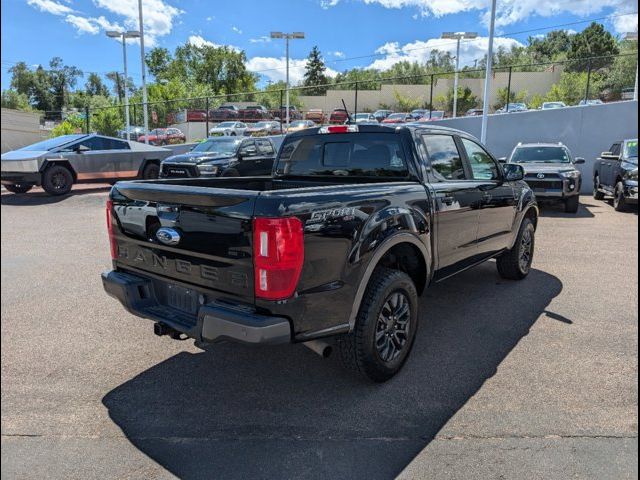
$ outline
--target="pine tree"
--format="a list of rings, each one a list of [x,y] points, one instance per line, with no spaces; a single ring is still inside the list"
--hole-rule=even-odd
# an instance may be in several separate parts
[[[322,95],[326,93],[327,89],[328,78],[325,74],[326,68],[320,52],[317,46],[314,46],[311,51],[307,59],[306,68],[303,85],[307,87],[313,87],[304,90],[305,95]]]

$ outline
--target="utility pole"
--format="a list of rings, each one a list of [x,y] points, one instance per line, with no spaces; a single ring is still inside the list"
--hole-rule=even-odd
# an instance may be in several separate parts
[[[143,104],[144,133],[145,143],[148,144],[149,142],[148,136],[149,132],[148,117],[148,106],[147,104],[148,100],[147,96],[146,77],[145,55],[144,42],[143,12],[142,9],[142,0],[138,0],[139,18],[140,43],[141,57],[142,88]]]
[[[460,43],[462,39],[472,39],[477,38],[478,35],[477,32],[444,32],[441,36],[442,39],[457,39],[456,56],[456,61],[454,81],[454,93],[453,110],[452,115],[454,119],[457,115],[457,100],[458,94],[459,72],[460,64],[459,60],[460,56]]]
[[[290,118],[290,102],[289,79],[289,39],[304,39],[306,35],[302,32],[285,33],[281,32],[271,32],[269,36],[273,39],[285,39],[286,47],[286,106],[285,104],[286,112],[286,125],[287,129],[289,128]]]
[[[126,38],[136,38],[140,37],[140,32],[136,31],[118,32],[120,31],[107,31],[106,33],[108,37],[113,38],[121,37],[123,49],[124,75],[124,87],[125,109],[125,125],[126,139],[130,141],[130,120],[129,109],[128,82],[127,57],[126,46]],[[116,71],[117,78],[119,84],[119,77]]]
[[[492,0],[491,15],[489,34],[489,40],[487,58],[485,76],[485,80],[483,98],[483,110],[481,132],[481,142],[486,144],[489,103],[490,81],[492,71],[493,47],[495,26],[496,8],[496,0]]]

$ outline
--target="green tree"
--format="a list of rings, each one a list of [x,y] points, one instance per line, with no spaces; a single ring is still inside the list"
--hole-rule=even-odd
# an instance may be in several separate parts
[[[575,34],[571,34],[564,30],[556,30],[548,33],[541,38],[529,37],[527,49],[529,55],[534,62],[542,62],[558,60],[565,57],[571,48],[572,38]]]
[[[50,133],[50,137],[54,137],[71,134],[79,133],[83,132],[86,124],[85,119],[80,115],[77,114],[68,116],[65,120],[60,123],[53,128]]]
[[[574,105],[578,104],[580,100],[584,99],[587,85],[587,78],[588,76],[586,72],[562,72],[559,82],[553,85],[545,97],[545,101],[562,101],[569,105]],[[590,90],[589,98],[597,98],[600,91],[600,86],[602,82],[602,78],[598,73],[593,73],[591,77]]]
[[[586,71],[590,63],[592,69],[599,69],[608,66],[613,62],[613,58],[596,58],[592,60],[583,60],[590,57],[599,57],[617,55],[619,52],[619,47],[613,35],[606,30],[602,24],[593,22],[581,32],[576,34],[572,37],[571,46],[567,54],[569,62],[568,69],[572,71]]]
[[[8,90],[3,90],[1,97],[1,104],[2,108],[7,108],[11,109],[28,111],[32,110],[31,106],[29,102],[29,97],[23,93],[18,93],[16,90],[10,89]]]
[[[85,85],[85,92],[90,96],[98,95],[103,96],[109,96],[109,90],[103,82],[100,76],[96,73],[90,73],[88,77],[87,81]]]
[[[95,131],[103,135],[112,136],[116,136],[118,131],[124,127],[124,119],[120,108],[101,108],[103,109],[96,110],[91,119],[91,130]]]
[[[58,111],[62,111],[67,105],[70,90],[75,86],[79,77],[83,76],[82,72],[78,67],[65,65],[60,57],[55,57],[50,60],[48,72],[50,88],[53,100],[53,110]]]
[[[457,109],[458,114],[462,114],[468,110],[477,107],[479,103],[479,100],[477,96],[473,94],[472,90],[468,87],[464,87],[458,86]],[[447,112],[452,112],[453,110],[454,94],[453,96],[454,89],[450,88],[445,95],[439,95],[434,98],[434,105],[438,108]]]
[[[157,47],[150,50],[145,56],[145,60],[149,73],[157,80],[168,80],[168,76],[169,67],[172,61],[171,55],[168,49],[159,47]]]
[[[517,91],[512,89],[508,94],[508,87],[504,87],[497,90],[497,103],[493,105],[494,109],[498,109],[504,107],[508,103],[521,103],[525,101],[529,94],[527,90],[523,90]],[[509,97],[507,100],[507,96]]]
[[[393,92],[397,109],[402,112],[408,112],[412,110],[417,109],[424,106],[420,99],[415,98],[402,95],[397,89],[394,89],[394,92]]]
[[[327,89],[328,78],[325,74],[326,68],[324,61],[317,46],[314,46],[309,54],[305,68],[303,84],[306,87],[313,87],[305,89],[305,95],[322,95],[326,93]]]

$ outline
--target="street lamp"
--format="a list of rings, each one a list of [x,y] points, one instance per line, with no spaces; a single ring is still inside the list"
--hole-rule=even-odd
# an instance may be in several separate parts
[[[123,47],[124,76],[125,77],[124,84],[125,110],[125,125],[126,139],[130,141],[130,128],[129,105],[129,101],[127,84],[128,80],[127,60],[126,45],[126,38],[136,38],[140,37],[140,32],[136,31],[128,31],[124,32],[116,31],[107,31],[106,35],[111,38],[121,38]]]
[[[271,32],[269,36],[273,39],[285,39],[286,45],[286,107],[286,125],[288,130],[290,119],[290,107],[289,84],[289,39],[304,39],[306,35],[302,32],[285,33],[281,32]]]
[[[638,40],[638,32],[628,32],[624,34],[623,39],[629,41]],[[634,90],[634,100],[638,100],[638,64],[637,62],[636,69],[636,74]]]
[[[456,57],[456,61],[454,83],[454,92],[453,115],[454,119],[457,115],[457,103],[458,89],[459,67],[460,47],[460,43],[462,39],[472,39],[477,38],[478,34],[475,32],[446,32],[441,35],[442,39],[457,39]]]
[[[491,7],[489,34],[489,39],[487,57],[485,75],[485,79],[483,95],[483,109],[481,129],[481,142],[486,143],[487,128],[488,120],[489,102],[490,80],[492,70],[493,54],[493,48],[495,29],[496,6],[497,0],[492,0]]]

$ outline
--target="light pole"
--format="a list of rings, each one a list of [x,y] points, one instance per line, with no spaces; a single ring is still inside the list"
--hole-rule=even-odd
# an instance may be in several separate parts
[[[481,142],[486,143],[487,124],[488,118],[489,102],[490,78],[492,70],[493,51],[493,47],[495,28],[496,6],[496,0],[492,0],[490,25],[489,32],[489,40],[486,65],[484,90],[483,97],[483,109],[481,131]]]
[[[140,43],[141,59],[141,74],[142,72],[141,80],[142,84],[143,106],[144,134],[145,142],[147,145],[149,142],[148,114],[147,107],[147,98],[146,75],[145,59],[144,38],[143,16],[142,5],[142,0],[138,0],[139,20]]]
[[[281,32],[271,32],[269,36],[273,39],[280,39],[284,38],[286,45],[286,106],[285,104],[286,112],[286,123],[287,129],[289,128],[290,118],[290,106],[289,83],[289,39],[304,39],[306,35],[302,32],[285,33]]]
[[[460,43],[462,39],[472,39],[477,38],[478,34],[475,32],[444,32],[441,36],[442,39],[457,39],[456,57],[456,61],[454,83],[454,92],[453,115],[454,119],[457,115],[457,107],[458,87],[459,73]]]
[[[629,41],[637,41],[638,39],[638,32],[628,32],[624,34],[623,39]],[[638,101],[638,64],[637,62],[636,69],[636,73],[634,91],[634,95],[633,99]]]
[[[107,31],[106,35],[111,38],[121,38],[123,47],[124,77],[124,88],[125,110],[125,125],[126,139],[130,141],[130,120],[129,109],[128,82],[127,58],[126,47],[126,38],[136,38],[140,36],[139,31],[128,31],[124,32],[114,31]]]

